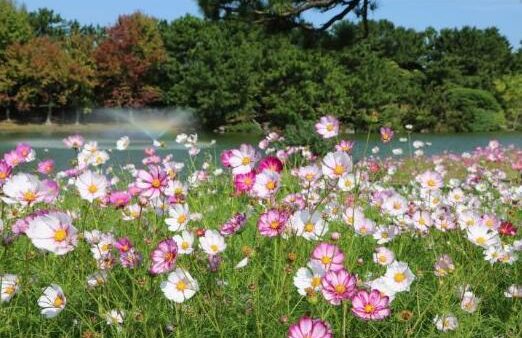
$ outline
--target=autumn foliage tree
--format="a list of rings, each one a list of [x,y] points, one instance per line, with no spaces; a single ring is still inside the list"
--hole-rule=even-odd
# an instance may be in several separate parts
[[[107,29],[107,38],[99,45],[94,54],[96,62],[99,85],[97,93],[103,105],[114,107],[124,107],[135,108],[153,104],[161,98],[161,91],[158,85],[158,69],[165,59],[166,55],[163,45],[162,39],[157,26],[157,21],[140,13],[135,13],[131,15],[119,16],[117,24]]]
[[[80,95],[79,89],[91,86],[93,72],[89,73],[84,64],[78,62],[71,53],[66,50],[61,42],[54,41],[47,37],[38,37],[30,40],[26,43],[14,43],[6,49],[6,62],[0,65],[1,83],[3,83],[4,99],[15,102],[17,110],[24,111],[41,107],[47,107],[47,114],[46,123],[51,123],[53,107],[63,107],[70,103],[75,95]]]

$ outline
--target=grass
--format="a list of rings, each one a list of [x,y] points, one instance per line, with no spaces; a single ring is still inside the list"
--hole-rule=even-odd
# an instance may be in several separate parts
[[[109,274],[107,284],[90,290],[86,282],[87,276],[96,271],[96,264],[85,241],[81,241],[75,250],[63,257],[37,251],[26,236],[16,239],[13,244],[0,247],[0,274],[12,273],[20,276],[22,285],[19,293],[8,303],[0,303],[0,337],[45,337],[285,337],[289,326],[305,314],[329,322],[336,337],[432,337],[444,335],[455,337],[519,337],[522,330],[522,301],[505,298],[503,293],[509,285],[522,281],[522,271],[519,261],[513,265],[491,264],[484,260],[482,250],[468,241],[461,230],[445,233],[432,229],[428,235],[420,237],[407,233],[400,235],[386,246],[394,251],[398,260],[407,262],[416,276],[410,291],[397,294],[392,304],[392,316],[381,322],[364,322],[343,311],[343,306],[331,306],[319,295],[314,299],[300,296],[293,285],[293,278],[298,268],[305,266],[316,243],[298,237],[270,239],[260,236],[256,226],[258,216],[267,206],[243,196],[235,197],[228,176],[220,176],[190,191],[188,202],[190,209],[203,215],[201,221],[191,221],[191,228],[217,228],[237,211],[248,211],[248,222],[244,231],[227,239],[227,245],[219,272],[208,272],[206,255],[197,249],[195,255],[178,257],[177,265],[187,269],[199,283],[201,289],[194,297],[182,304],[176,304],[164,298],[159,285],[167,276],[151,277],[147,271],[150,251],[160,241],[173,235],[167,228],[163,218],[148,210],[142,221],[122,222],[120,211],[81,200],[74,190],[63,191],[54,209],[77,211],[79,218],[73,223],[80,232],[95,229],[113,232],[117,237],[128,236],[144,257],[142,266],[133,270],[116,266]],[[364,280],[384,274],[385,268],[372,263],[372,253],[377,245],[371,236],[359,237],[341,221],[330,221],[330,231],[340,231],[341,237],[337,244],[346,254],[345,267]],[[42,288],[52,283],[60,284],[67,298],[67,304],[63,312],[55,319],[44,319],[37,304]],[[473,315],[460,310],[457,286],[470,285],[481,301],[477,311]],[[420,172],[431,164],[406,161],[393,183],[409,192],[413,172]],[[436,314],[454,313],[460,322],[456,332],[444,334],[438,332],[432,321]],[[456,270],[447,277],[439,278],[432,273],[437,256],[448,253],[453,259]],[[112,309],[122,309],[126,320],[120,329],[106,324],[104,315]],[[280,197],[298,190],[295,179],[286,174]],[[365,203],[366,213],[381,225],[388,221],[379,211]],[[233,267],[244,257],[245,248],[253,249],[249,265],[239,271]],[[463,166],[455,164],[448,176],[463,176]],[[509,217],[516,225],[522,221],[522,212],[514,210]],[[3,205],[2,217],[7,225],[15,221],[6,219],[8,205]],[[407,309],[414,315],[408,320],[403,320],[399,314]],[[511,206],[499,205],[498,215],[506,215]],[[510,180],[516,179],[511,171]]]

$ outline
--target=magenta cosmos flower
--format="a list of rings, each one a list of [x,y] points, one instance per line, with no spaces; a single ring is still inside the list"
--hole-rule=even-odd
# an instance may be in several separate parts
[[[316,123],[315,126],[317,133],[319,134],[325,139],[331,138],[337,136],[339,131],[339,121],[334,117],[330,115],[328,115],[320,118],[319,122]]]
[[[233,217],[223,224],[219,231],[221,235],[225,236],[229,236],[234,234],[240,230],[246,223],[246,214],[242,213],[236,213]]]
[[[229,150],[225,150],[221,153],[220,158],[221,162],[224,167],[228,168],[232,167],[232,166],[230,162],[230,158],[232,157],[232,150],[228,149]]]
[[[152,265],[150,269],[150,273],[155,275],[160,274],[171,271],[174,268],[177,256],[178,248],[176,242],[172,239],[167,239],[160,242],[156,248],[152,251],[151,256]]]
[[[54,160],[50,159],[46,159],[48,160],[44,160],[38,163],[37,170],[40,173],[45,175],[49,175],[54,170],[55,164]]]
[[[388,143],[392,141],[394,134],[393,130],[391,128],[387,127],[381,127],[380,130],[381,141],[384,143]]]
[[[131,198],[131,194],[125,191],[116,191],[109,194],[109,203],[115,207],[118,208],[122,208],[124,207],[130,202]]]
[[[167,173],[162,170],[157,166],[149,166],[149,171],[141,170],[138,171],[136,186],[141,189],[141,196],[149,198],[154,198],[159,196],[168,184]]]
[[[243,174],[239,174],[234,176],[234,184],[235,192],[238,194],[251,191],[251,190],[255,183],[256,175],[254,171],[251,171],[251,172]]]
[[[4,154],[4,160],[9,166],[14,167],[24,162],[24,158],[19,155],[16,151],[17,150],[13,150]]]
[[[344,269],[337,271],[330,271],[325,274],[322,279],[322,287],[321,291],[324,297],[327,301],[333,305],[339,305],[341,301],[351,299],[355,295],[357,291],[356,286],[357,281],[354,275],[350,274],[349,272]]]
[[[360,318],[364,320],[381,320],[389,316],[391,312],[389,305],[389,300],[388,296],[383,295],[377,290],[373,290],[369,293],[364,290],[359,290],[352,300],[352,310],[353,314]]]
[[[312,261],[316,261],[322,265],[326,271],[338,271],[344,269],[343,262],[344,264],[344,253],[335,245],[327,243],[321,243],[313,250],[311,258]]]
[[[275,209],[271,209],[261,215],[258,224],[258,228],[261,235],[269,237],[274,237],[280,235],[284,230],[289,216],[286,212]]]
[[[291,325],[288,331],[288,338],[331,338],[333,337],[331,329],[328,323],[319,319],[314,319],[304,316],[306,317],[301,317],[297,323]]]
[[[260,161],[257,170],[258,174],[259,173],[265,170],[269,170],[280,173],[283,169],[283,164],[279,158],[272,156],[268,156],[266,157]]]

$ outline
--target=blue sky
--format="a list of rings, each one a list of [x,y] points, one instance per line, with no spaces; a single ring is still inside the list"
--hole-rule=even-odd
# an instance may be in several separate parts
[[[497,26],[503,34],[507,36],[512,45],[519,47],[520,40],[522,40],[522,0],[378,0],[379,8],[371,16],[375,19],[387,18],[396,24],[417,29],[423,29],[428,26],[432,26],[436,28],[451,27],[460,27],[466,25],[476,26],[482,28],[490,26]],[[63,17],[70,19],[74,18],[85,24],[90,23],[105,25],[113,23],[119,14],[125,14],[138,10],[158,18],[173,19],[187,14],[200,15],[195,0],[87,0],[17,0],[21,3],[25,4],[28,10],[34,10],[41,7],[48,7],[60,13]],[[318,14],[312,14],[306,17],[317,24],[325,21],[325,16]]]

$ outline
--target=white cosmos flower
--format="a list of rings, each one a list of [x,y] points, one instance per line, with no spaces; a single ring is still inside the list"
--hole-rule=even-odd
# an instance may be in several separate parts
[[[18,276],[11,274],[0,275],[0,303],[9,302],[14,295],[19,291],[19,280]]]
[[[321,289],[321,284],[322,278],[325,274],[325,270],[322,264],[314,261],[309,261],[306,267],[302,267],[298,269],[293,279],[294,285],[297,289],[299,294],[303,296],[307,296],[307,291],[312,291],[319,292]]]
[[[23,173],[18,173],[7,180],[3,188],[3,192],[7,197],[2,199],[9,204],[19,203],[24,206],[31,205],[42,201],[45,197],[47,189],[37,176]]]
[[[476,245],[485,248],[493,246],[498,246],[500,243],[500,239],[497,233],[484,226],[477,226],[479,225],[467,228],[467,236],[470,241]]]
[[[116,145],[117,150],[122,151],[126,150],[128,147],[130,143],[130,140],[128,136],[124,136],[117,140]]]
[[[508,298],[522,298],[522,285],[511,284],[504,293],[504,296]]]
[[[394,253],[390,250],[385,247],[378,247],[373,254],[373,261],[376,263],[380,265],[386,266],[392,263],[395,259]]]
[[[277,172],[270,170],[265,170],[257,175],[256,176],[254,185],[252,189],[256,196],[260,198],[268,198],[275,195],[279,189],[280,185],[280,176]]]
[[[95,173],[89,170],[87,170],[78,177],[76,181],[76,186],[80,194],[81,198],[91,202],[106,195],[106,191],[108,184],[106,177],[103,175]]]
[[[58,255],[63,255],[73,250],[77,244],[77,230],[72,224],[70,216],[62,212],[53,212],[35,217],[30,222],[26,234],[33,244],[39,249],[40,249],[52,252]]]
[[[215,255],[220,253],[224,251],[226,247],[226,244],[223,236],[218,232],[214,230],[206,230],[205,235],[200,238],[199,243],[202,250],[209,255]]]
[[[169,213],[169,217],[165,219],[166,224],[169,226],[168,229],[174,232],[185,230],[190,218],[189,208],[187,204],[176,204],[173,208],[169,208],[168,213]]]
[[[182,231],[181,235],[177,235],[173,236],[173,238],[177,245],[179,254],[190,254],[192,253],[194,249],[193,250],[194,235],[190,232],[186,230]]]
[[[387,266],[387,270],[384,276],[386,283],[390,288],[396,292],[409,291],[411,284],[415,278],[409,267],[407,263],[398,261],[394,261],[394,262]]]
[[[332,179],[337,179],[348,173],[352,170],[352,161],[350,157],[347,153],[340,151],[335,152],[331,152],[327,153],[322,162],[322,170],[324,175]]]
[[[385,199],[382,205],[382,209],[390,215],[393,216],[399,216],[403,215],[407,212],[408,208],[408,202],[405,198],[400,195],[395,193],[390,197]]]
[[[196,280],[185,270],[181,268],[176,268],[176,270],[170,273],[167,280],[161,283],[160,287],[166,298],[173,301],[177,303],[181,303],[193,297],[195,293],[199,290],[199,286]]]
[[[475,312],[477,308],[480,301],[480,298],[476,297],[473,292],[469,291],[465,291],[462,297],[460,305],[462,310],[467,311],[465,312],[471,313]]]
[[[117,310],[113,309],[108,312],[105,317],[107,325],[122,325],[124,321],[124,312],[120,310]]]
[[[452,314],[448,314],[448,315],[439,316],[439,315],[435,316],[434,321],[435,327],[436,325],[437,330],[444,332],[453,331],[458,327],[458,322],[457,318],[453,315]]]
[[[338,182],[338,186],[341,191],[350,191],[354,189],[356,185],[356,178],[354,174],[353,173],[349,173],[340,177]]]
[[[292,216],[290,220],[290,225],[294,230],[297,235],[302,237],[308,240],[317,240],[321,238],[328,231],[328,227],[326,223],[321,216],[321,213],[317,212],[317,211],[312,214],[306,210],[297,210]]]
[[[235,269],[239,269],[243,268],[248,265],[249,261],[249,257],[246,257],[241,260],[241,261],[236,264]]]
[[[238,149],[233,149],[231,152],[231,156],[229,160],[231,166],[232,166],[234,175],[240,174],[244,174],[250,172],[254,168],[255,164],[259,158],[259,156],[254,148],[250,145],[246,144],[242,144]]]
[[[380,277],[376,279],[367,283],[370,289],[374,289],[379,291],[382,295],[388,296],[390,304],[393,300],[394,300],[396,292],[393,287],[388,284],[387,278],[383,277]]]
[[[41,313],[47,318],[51,318],[55,317],[65,308],[66,302],[66,298],[60,286],[52,284],[43,290],[43,294],[38,300],[38,304],[41,309]]]

